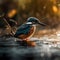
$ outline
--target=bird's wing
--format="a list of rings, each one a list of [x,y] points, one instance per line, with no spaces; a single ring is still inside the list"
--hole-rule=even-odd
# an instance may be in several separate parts
[[[22,34],[28,34],[30,30],[31,26],[26,24],[24,24],[18,28],[16,32],[15,36],[18,36]]]

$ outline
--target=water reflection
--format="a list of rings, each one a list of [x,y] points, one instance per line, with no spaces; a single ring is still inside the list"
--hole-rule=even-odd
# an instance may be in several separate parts
[[[49,45],[48,44],[44,44],[42,42],[40,46],[38,43],[40,43],[38,40],[35,42],[39,42],[37,43],[38,45],[35,47],[21,46],[20,42],[18,41],[19,42],[15,41],[15,38],[11,38],[6,40],[4,39],[0,39],[0,59],[3,60],[1,59],[12,60],[30,60],[28,59],[33,60],[60,60],[60,49],[56,47],[49,47]]]

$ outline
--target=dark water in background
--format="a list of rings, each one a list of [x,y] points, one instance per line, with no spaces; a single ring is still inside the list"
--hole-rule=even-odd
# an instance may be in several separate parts
[[[15,41],[15,38],[9,38],[10,39],[0,38],[0,60],[3,60],[4,59],[4,60],[60,60],[60,49],[57,48],[54,48],[54,47],[49,48],[48,45],[44,45],[44,44],[41,45],[40,42],[38,40],[36,42],[38,42],[36,47],[29,47],[25,44],[25,46],[20,45],[23,43],[18,41]],[[40,45],[39,44],[40,44]],[[43,45],[44,45],[44,46]]]

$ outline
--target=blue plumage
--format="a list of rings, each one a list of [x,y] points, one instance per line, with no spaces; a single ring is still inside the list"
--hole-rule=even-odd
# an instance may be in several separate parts
[[[32,26],[30,25],[24,24],[18,28],[16,33],[15,34],[16,38],[17,37],[22,34],[26,34],[27,35],[29,33],[30,29]]]

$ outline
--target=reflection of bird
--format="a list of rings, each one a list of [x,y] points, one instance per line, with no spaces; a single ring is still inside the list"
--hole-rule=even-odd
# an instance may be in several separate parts
[[[21,39],[25,39],[23,40],[31,38],[34,33],[36,29],[36,25],[39,24],[43,26],[45,26],[45,24],[39,21],[37,18],[33,17],[29,17],[27,20],[27,22],[18,28],[14,36]]]
[[[41,24],[39,25],[45,26],[45,24],[40,22],[37,18],[33,17],[31,17],[27,19],[27,22],[18,28],[15,34],[15,37],[17,37],[21,39],[26,39],[32,37],[32,36],[34,33],[36,29],[36,24]]]

